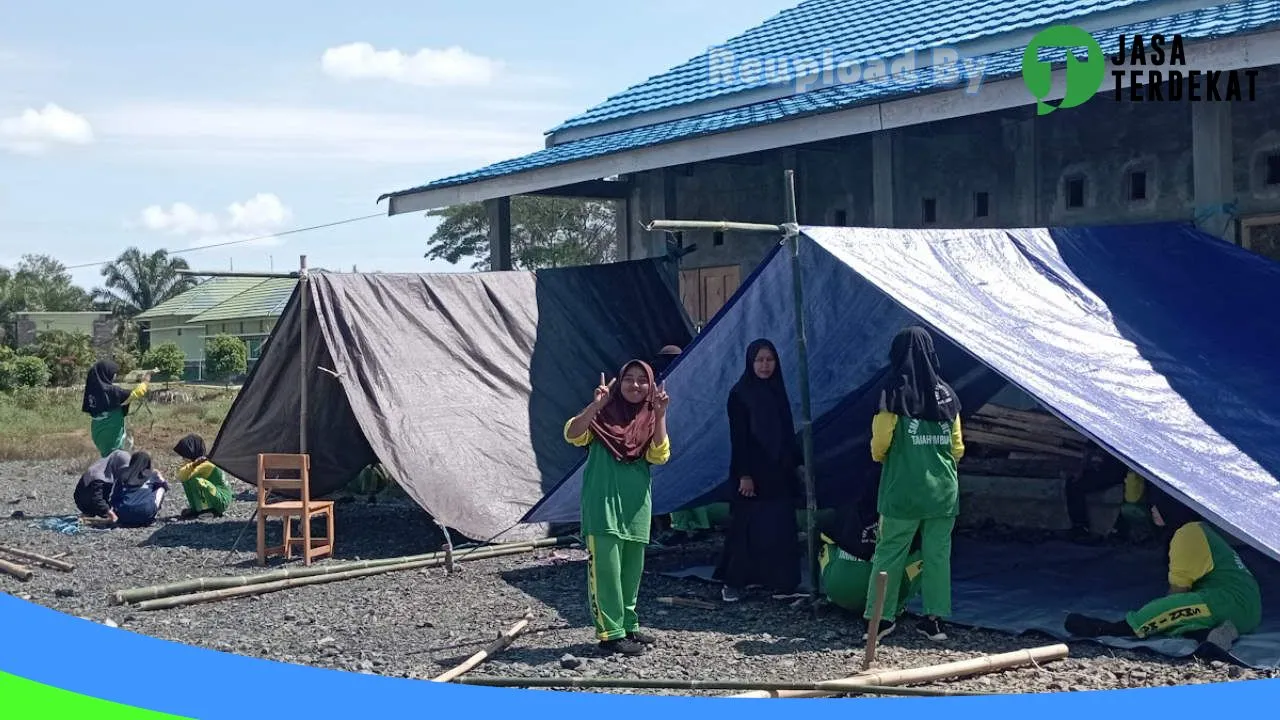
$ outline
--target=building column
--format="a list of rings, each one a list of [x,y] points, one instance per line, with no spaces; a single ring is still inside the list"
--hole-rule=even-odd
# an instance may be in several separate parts
[[[679,220],[677,204],[676,179],[673,169],[668,168],[652,170],[647,174],[645,186],[647,191],[649,216],[644,222],[656,220]],[[664,230],[654,230],[647,233],[646,243],[647,247],[646,257],[660,257],[666,255],[666,243],[670,235]]]
[[[787,200],[786,196],[787,188],[785,182],[785,171],[789,170],[793,172],[797,223],[804,224],[803,219],[805,218],[804,209],[802,184],[803,182],[799,166],[799,153],[793,148],[787,148],[782,150],[780,155],[782,168],[784,172],[781,185],[783,194],[779,208],[779,222],[787,222],[786,214]]]
[[[893,228],[895,223],[894,213],[895,189],[893,141],[892,131],[884,130],[872,132],[872,212],[871,223],[874,227]]]
[[[1231,125],[1231,103],[1191,103],[1192,124],[1194,214],[1196,225],[1203,231],[1235,243],[1236,229],[1231,209],[1223,207],[1235,203],[1233,152]]]
[[[994,208],[994,216],[1007,219],[1025,227],[1038,227],[1040,223],[1038,157],[1034,118],[1027,118],[1013,123],[1009,130],[1011,143],[1014,149],[1014,186],[1012,196],[1015,206],[1008,212],[1002,212],[1001,207]],[[998,202],[998,198],[992,198]]]
[[[615,251],[617,260],[621,261],[632,259],[632,229],[634,204],[633,199],[635,192],[631,191],[624,199],[616,200],[612,203],[615,213]]]
[[[486,200],[484,204],[488,220],[488,230],[491,260],[490,270],[512,270],[510,197],[502,197],[496,199]]]

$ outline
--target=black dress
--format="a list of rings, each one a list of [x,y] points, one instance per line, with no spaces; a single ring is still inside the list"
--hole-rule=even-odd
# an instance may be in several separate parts
[[[731,446],[730,486],[732,494],[730,524],[715,578],[731,588],[741,588],[758,584],[780,593],[794,592],[799,584],[801,554],[797,534],[796,506],[800,485],[797,472],[801,455],[793,437],[783,458],[774,459],[751,431],[752,425],[748,409],[737,394],[731,394],[728,403]],[[741,476],[750,476],[754,481],[755,497],[745,497],[737,490]]]

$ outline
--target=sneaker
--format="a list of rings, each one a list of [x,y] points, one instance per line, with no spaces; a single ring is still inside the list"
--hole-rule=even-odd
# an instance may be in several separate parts
[[[882,620],[879,626],[877,637],[877,642],[879,642],[896,630],[896,621],[892,620]],[[864,642],[869,640],[869,629],[863,633],[862,639]]]
[[[1207,634],[1206,642],[1215,646],[1223,651],[1229,651],[1239,636],[1238,630],[1232,621],[1228,620],[1216,627]]]
[[[644,645],[652,645],[656,642],[656,638],[654,635],[638,629],[627,633],[626,638],[632,641]]]
[[[644,653],[644,646],[631,639],[625,637],[617,639],[601,641],[599,645],[600,649],[609,654],[620,654],[632,656],[640,655]]]
[[[727,603],[733,603],[738,602],[741,598],[739,591],[726,585],[727,586],[722,586],[722,600]]]
[[[927,638],[933,641],[938,642],[944,641],[948,638],[940,620],[936,618],[923,618],[917,626],[917,630]]]

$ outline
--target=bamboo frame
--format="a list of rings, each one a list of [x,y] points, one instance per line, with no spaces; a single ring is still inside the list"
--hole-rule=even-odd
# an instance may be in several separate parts
[[[774,692],[801,691],[922,697],[959,696],[981,696],[989,693],[945,689],[871,685],[841,680],[809,682],[798,681],[790,682],[735,680],[639,679],[622,678],[550,677],[529,678],[488,676],[457,679],[456,684],[493,687],[554,688],[610,688],[688,690],[753,690]]]
[[[75,566],[57,559],[5,546],[0,546],[0,553],[2,553],[41,564],[49,567],[67,572],[73,571]]]
[[[443,560],[446,556],[444,551],[419,555],[359,561],[352,561],[321,566],[284,568],[279,570],[250,575],[199,578],[118,591],[109,598],[110,605],[120,605],[206,591],[249,586],[281,580],[303,578],[347,572],[353,570],[396,565],[427,560]],[[576,538],[568,536],[515,543],[493,545],[486,549],[463,553],[462,558],[483,552],[492,557],[529,552],[539,548],[558,547],[577,543]]]
[[[880,625],[883,617],[884,606],[886,600],[887,572],[881,571],[875,576],[875,598],[872,615],[867,630],[867,642],[862,667],[864,671],[869,670],[875,659]]]
[[[33,577],[33,572],[28,568],[24,566],[6,561],[0,559],[0,572],[8,574],[23,582],[29,581]]]
[[[1066,658],[1070,651],[1064,643],[994,655],[990,655],[921,668],[864,673],[838,681],[853,687],[878,686],[892,686],[931,682],[977,675],[1027,665],[1042,664]],[[850,691],[846,689],[834,690],[756,690],[732,696],[736,698],[804,698],[823,697]]]
[[[722,221],[688,221],[654,220],[644,226],[647,231],[661,230],[666,231],[693,230],[728,231],[756,232],[773,233],[781,235],[785,232],[783,227],[778,225]]]
[[[465,661],[454,668],[434,678],[432,682],[449,682],[457,679],[467,672],[507,647],[521,634],[526,630],[535,616],[531,611],[526,611],[523,618],[502,634],[490,645],[474,654]]]

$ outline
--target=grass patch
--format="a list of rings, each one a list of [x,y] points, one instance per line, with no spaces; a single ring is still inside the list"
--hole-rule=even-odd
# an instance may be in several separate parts
[[[11,394],[0,394],[0,427],[5,428],[0,438],[0,460],[79,460],[98,456],[89,433],[90,419],[80,409],[82,390],[78,388],[46,388],[42,389],[21,389]],[[133,436],[135,449],[150,452],[159,461],[177,461],[176,455],[170,458],[172,446],[185,434],[193,432],[201,435],[211,444],[231,406],[237,390],[208,387],[188,388],[175,384],[183,397],[174,403],[163,403],[145,399],[132,408],[127,421],[128,432]],[[165,390],[164,384],[152,385],[152,392]]]

